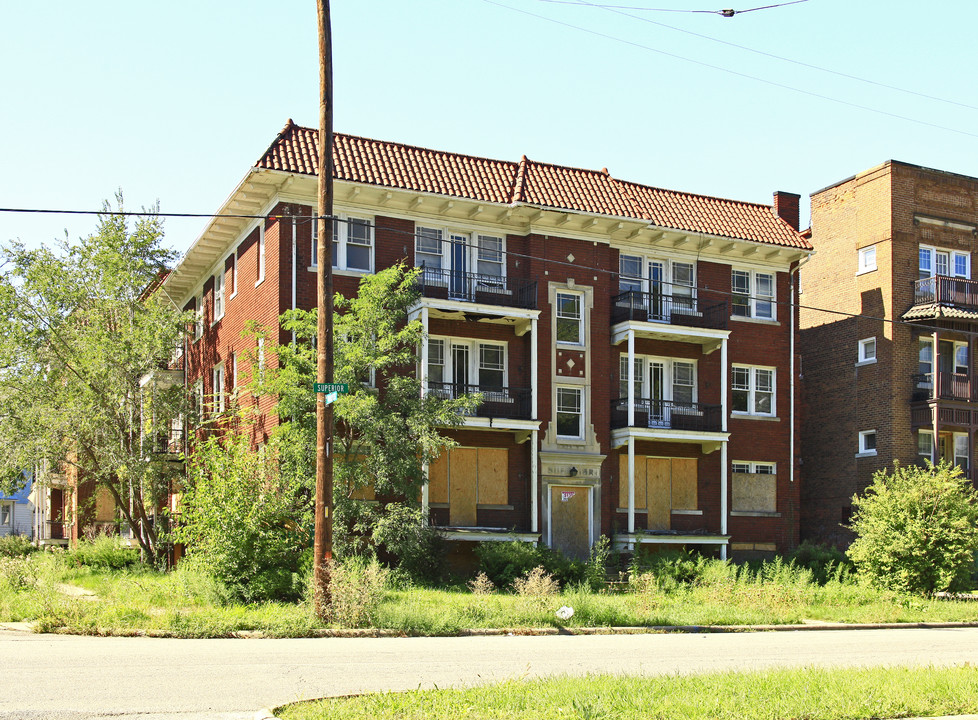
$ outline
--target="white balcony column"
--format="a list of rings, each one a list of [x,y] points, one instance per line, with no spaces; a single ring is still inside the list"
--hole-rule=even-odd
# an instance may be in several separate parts
[[[721,356],[720,360],[721,364],[720,392],[721,404],[721,428],[722,432],[728,432],[728,397],[729,377],[728,354],[728,340],[725,336],[721,341]]]
[[[428,386],[428,370],[429,348],[429,337],[428,339],[429,324],[428,307],[422,306],[420,310],[420,317],[423,331],[423,335],[421,345],[420,362],[421,396],[423,397],[427,394]]]
[[[531,515],[531,532],[535,533],[539,532],[539,471],[538,430],[535,429],[531,431],[530,443],[531,465],[530,471],[531,499],[530,509]]]
[[[430,523],[429,514],[429,485],[428,481],[429,465],[428,463],[422,463],[422,470],[425,480],[422,486],[421,495],[423,525],[426,526]]]
[[[627,467],[628,465],[628,514],[627,516],[628,530],[629,535],[634,534],[635,530],[635,442],[634,437],[629,437],[627,442],[628,460]]]
[[[721,497],[721,526],[720,531],[725,537],[728,533],[728,442],[720,442],[721,458],[720,487]],[[723,543],[720,548],[722,560],[727,560],[727,555],[728,543]]]
[[[531,318],[530,345],[530,362],[531,376],[530,380],[531,390],[531,420],[538,420],[538,335],[537,333],[538,321],[537,317]]]
[[[635,344],[635,331],[629,328],[627,338],[627,352],[628,386],[627,390],[628,394],[627,409],[627,427],[635,427],[635,378],[634,374]],[[633,474],[633,469],[630,465],[630,474]],[[632,451],[630,457],[634,456]]]

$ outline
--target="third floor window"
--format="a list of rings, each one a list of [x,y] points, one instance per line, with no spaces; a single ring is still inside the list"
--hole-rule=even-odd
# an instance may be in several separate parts
[[[925,279],[936,276],[950,276],[970,279],[970,253],[945,250],[926,246],[919,246],[919,279]]]

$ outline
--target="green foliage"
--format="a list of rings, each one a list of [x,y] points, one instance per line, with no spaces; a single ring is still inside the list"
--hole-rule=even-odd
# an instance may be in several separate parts
[[[925,593],[967,590],[978,545],[978,494],[958,468],[943,462],[939,465],[924,467],[895,465],[892,472],[878,471],[863,495],[853,497],[854,514],[850,526],[857,536],[847,552],[859,572],[878,586],[904,592]]]
[[[104,570],[121,570],[136,567],[139,563],[139,551],[122,543],[117,537],[101,536],[90,540],[79,541],[76,546],[70,549],[67,553],[68,560],[80,566]]]
[[[388,564],[396,567],[409,576],[412,581],[432,585],[442,580],[446,574],[446,543],[443,537],[436,529],[425,523],[423,513],[420,509],[399,503],[392,503],[378,516],[372,535],[382,559],[389,559]]]
[[[807,540],[799,545],[793,552],[788,555],[788,560],[797,566],[811,571],[815,581],[823,585],[840,571],[847,572],[852,568],[852,564],[843,552],[836,547],[813,543]]]
[[[311,519],[307,492],[278,473],[274,444],[255,453],[244,435],[229,432],[222,438],[212,437],[198,445],[190,463],[187,490],[183,496],[182,524],[175,532],[176,539],[188,546],[188,562],[195,563],[214,574],[234,596],[250,603],[272,599],[296,600],[304,593],[303,549],[309,542]]]
[[[587,585],[593,590],[599,590],[605,586],[608,566],[613,554],[610,537],[602,535],[592,547],[584,569],[584,579]]]
[[[0,536],[0,557],[24,557],[38,550],[33,544],[28,537],[21,535],[8,535],[6,536]]]
[[[691,584],[697,581],[710,561],[698,554],[687,550],[677,551],[648,551],[640,548],[633,556],[629,570],[631,575],[636,576],[649,573],[653,576],[660,587],[667,588]]]
[[[564,586],[574,585],[583,582],[587,576],[587,566],[582,562],[568,558],[558,551],[547,547],[525,542],[486,542],[479,545],[475,551],[480,561],[479,570],[498,588],[512,587],[515,581],[526,576],[536,568],[540,567]]]
[[[158,538],[148,514],[161,505],[172,472],[166,463],[156,461],[141,449],[138,419],[147,416],[139,381],[147,372],[167,365],[188,321],[162,292],[143,295],[175,257],[162,243],[162,221],[152,214],[133,223],[105,203],[96,233],[75,242],[64,241],[55,247],[30,248],[16,241],[0,248],[0,429],[0,484],[8,484],[25,468],[40,466],[59,473],[73,466],[82,478],[108,490],[129,526],[142,529],[137,539],[149,560],[156,558]],[[152,399],[152,413],[161,428],[187,408],[183,387],[178,383],[158,391]],[[122,195],[116,195],[119,212],[123,211]]]
[[[330,566],[330,584],[331,602],[328,609],[327,622],[343,627],[352,628],[368,626],[373,623],[376,613],[385,597],[385,586],[388,574],[387,570],[376,561],[363,558],[352,558],[342,562],[332,562]]]

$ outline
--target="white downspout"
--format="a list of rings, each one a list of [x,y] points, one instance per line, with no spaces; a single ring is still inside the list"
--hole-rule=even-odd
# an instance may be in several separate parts
[[[294,312],[297,308],[297,267],[298,263],[297,248],[297,241],[295,227],[295,222],[290,217],[289,221],[292,241],[292,261],[291,306]],[[294,330],[292,333],[292,344],[295,345],[296,341],[296,334]],[[237,259],[235,262],[235,271],[237,274]],[[237,285],[235,285],[235,291],[237,291]]]

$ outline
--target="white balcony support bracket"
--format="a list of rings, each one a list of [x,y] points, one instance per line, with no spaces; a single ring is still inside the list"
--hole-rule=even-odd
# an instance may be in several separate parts
[[[530,439],[531,465],[530,471],[531,489],[531,532],[535,533],[539,532],[539,510],[538,506],[539,502],[539,455],[538,430],[532,430]]]
[[[536,316],[530,319],[531,332],[530,347],[530,361],[531,377],[530,381],[531,389],[531,420],[538,420],[538,320]]]
[[[728,443],[725,442],[721,444],[721,466],[720,477],[721,509],[721,535],[727,536],[728,532]],[[727,544],[721,545],[721,560],[727,560]]]
[[[627,445],[628,449],[628,530],[629,534],[634,534],[635,530],[635,441],[634,437],[629,437]]]
[[[627,351],[628,355],[627,360],[628,377],[627,422],[628,427],[634,427],[635,423],[635,377],[634,373],[635,337],[635,331],[629,328],[627,338]],[[628,531],[633,533],[633,528]],[[630,468],[630,474],[633,469]]]

